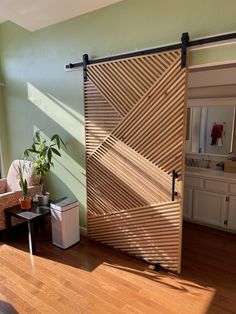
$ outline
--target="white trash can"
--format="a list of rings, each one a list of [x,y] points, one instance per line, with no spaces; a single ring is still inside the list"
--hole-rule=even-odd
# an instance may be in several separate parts
[[[52,236],[53,244],[63,249],[65,249],[71,246],[80,241],[80,237],[79,214],[79,204],[77,200],[68,197],[64,197],[64,198],[54,201],[50,203],[51,212],[52,230]]]

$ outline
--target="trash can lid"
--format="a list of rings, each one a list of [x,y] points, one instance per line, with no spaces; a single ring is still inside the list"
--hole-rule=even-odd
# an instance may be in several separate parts
[[[60,210],[72,208],[78,205],[78,200],[74,199],[76,198],[67,197],[63,197],[63,198],[53,201],[50,203],[51,207],[51,208]]]

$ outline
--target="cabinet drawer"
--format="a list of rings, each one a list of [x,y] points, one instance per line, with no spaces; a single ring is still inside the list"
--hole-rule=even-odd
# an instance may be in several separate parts
[[[227,193],[227,183],[221,181],[211,180],[206,179],[205,182],[205,187],[208,191],[209,190],[216,192],[223,192]]]
[[[202,178],[194,177],[186,176],[185,179],[185,185],[187,186],[196,187],[203,188],[203,180]]]
[[[229,193],[232,194],[236,194],[236,184],[229,184]]]

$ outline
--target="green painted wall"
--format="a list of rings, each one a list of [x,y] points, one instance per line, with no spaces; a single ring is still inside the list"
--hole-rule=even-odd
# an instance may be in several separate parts
[[[192,39],[236,30],[235,21],[236,2],[232,0],[223,1],[219,0],[192,1],[184,0],[175,1],[171,0],[126,0],[120,3],[108,7],[35,32],[29,32],[10,22],[3,23],[0,27],[0,52],[2,75],[6,84],[3,90],[4,94],[5,116],[8,135],[7,144],[8,151],[6,163],[6,169],[12,159],[19,158],[23,151],[30,143],[34,129],[41,128],[45,134],[49,136],[53,133],[59,133],[65,140],[69,149],[63,153],[63,158],[56,163],[54,172],[48,177],[48,184],[53,196],[75,195],[81,201],[81,225],[86,227],[85,159],[84,134],[84,121],[82,71],[64,72],[64,65],[68,62],[80,61],[83,54],[87,53],[93,58],[142,49],[175,42],[179,42],[182,32],[188,31]],[[231,58],[234,59],[234,51],[229,47],[221,50],[219,58],[223,60],[229,56],[227,51],[231,51]],[[195,56],[195,63],[205,63],[205,54]],[[214,54],[213,50],[206,58],[207,62]]]
[[[4,82],[1,72],[1,67],[0,69],[0,154],[2,154],[2,160],[0,160],[0,172],[0,177],[3,177],[5,175],[4,170],[5,163],[6,163],[8,159],[7,152],[7,131],[6,116],[4,103],[3,98],[3,94],[4,86],[1,85],[5,83]],[[2,168],[3,166],[3,169],[1,169]]]
[[[2,162],[6,160],[7,158],[6,137],[6,133],[5,116],[5,108],[3,102],[2,88],[0,85],[0,152],[4,153],[3,159]],[[5,174],[0,172],[1,176],[0,177],[4,175]],[[1,163],[0,166],[1,167]],[[1,168],[0,169],[1,171]]]

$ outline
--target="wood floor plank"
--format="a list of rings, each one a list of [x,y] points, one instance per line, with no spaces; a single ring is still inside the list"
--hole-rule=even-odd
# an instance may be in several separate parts
[[[46,302],[48,309],[51,308],[50,311],[56,313],[53,309],[56,303],[58,312],[66,312],[69,307],[72,313],[77,313],[77,307],[73,304],[72,300],[70,300],[58,292],[57,286],[52,286],[48,285],[48,280],[45,282],[40,281],[34,276],[27,275],[25,271],[23,271],[18,267],[14,266],[14,264],[10,262],[7,264],[3,264],[3,260],[0,256],[0,266],[8,278],[12,278],[12,281],[15,287],[17,287],[16,293],[20,294],[20,296],[27,294],[31,303],[33,297],[37,295],[37,305],[41,300],[40,308],[42,308],[42,303]]]
[[[122,254],[82,237],[80,243],[67,250],[62,250],[52,245],[50,239],[50,234],[46,232],[37,241],[38,254],[33,257],[29,255],[28,250],[27,235],[18,236],[16,242],[10,243],[0,243],[0,313],[68,313],[85,313],[96,314],[131,313],[146,314],[150,313],[177,314],[236,314],[236,235],[229,234],[188,223],[184,225],[183,244],[182,274],[180,276],[163,271],[155,272],[150,265],[144,262]]]
[[[13,307],[17,312],[22,313],[42,313],[37,308],[32,305],[29,298],[25,299],[25,290],[23,289],[19,290],[19,287],[10,279],[6,277],[1,275],[0,278],[0,283],[1,281],[0,288],[0,292],[1,300],[3,300]]]
[[[135,300],[140,289],[141,288],[137,286],[132,282],[128,282],[125,278],[126,274],[120,278],[117,274],[113,274],[105,270],[110,265],[106,266],[103,262],[90,274],[85,272],[82,277],[85,281],[93,285],[93,288],[89,287],[90,292],[93,291],[96,295],[100,295],[101,299],[106,294],[106,301],[108,301],[119,309],[121,310],[131,299],[134,299],[137,306],[145,312],[150,311],[159,304],[149,300],[149,304],[147,306],[147,299],[142,297],[141,294],[138,299],[139,300]],[[72,248],[70,256],[71,261],[75,263],[78,258],[78,252],[73,252]],[[56,259],[60,258],[61,254],[60,252]],[[90,255],[91,261],[94,257]],[[96,291],[94,287],[99,287]],[[71,276],[71,274],[67,274],[67,276]],[[46,246],[44,249],[46,250]],[[89,257],[89,255],[86,256]],[[152,305],[152,307],[149,306]]]
[[[44,301],[49,303],[48,305],[54,306],[54,298],[58,299],[59,298],[62,303],[70,307],[71,311],[78,313],[80,307],[84,309],[87,305],[86,299],[81,296],[79,299],[79,295],[65,285],[64,280],[62,283],[58,280],[55,280],[55,274],[49,274],[45,268],[43,269],[38,265],[32,268],[32,264],[22,261],[16,252],[13,257],[10,253],[5,251],[4,257],[5,261],[0,257],[0,265],[5,271],[5,273],[10,273],[10,271],[17,271],[17,276],[13,279],[20,283],[24,280],[28,281],[33,284],[33,287],[36,287],[37,291],[36,290],[37,297],[41,291],[50,295],[50,300],[42,294],[41,303]],[[41,279],[45,276],[47,276],[47,281],[45,282]],[[52,295],[51,291],[55,291],[55,295]],[[53,306],[50,312],[54,313]],[[7,267],[2,263],[7,262]],[[32,269],[32,272],[30,273],[29,269]],[[10,264],[7,260],[11,260]],[[39,307],[42,308],[42,303]],[[27,274],[26,271],[21,270],[27,270]],[[39,297],[36,299],[39,300]],[[20,278],[17,277],[20,276]]]

